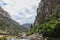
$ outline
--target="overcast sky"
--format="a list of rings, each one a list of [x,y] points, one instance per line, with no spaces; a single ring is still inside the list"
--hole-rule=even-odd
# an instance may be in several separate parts
[[[6,9],[7,13],[8,11],[11,16],[11,18],[15,20],[21,24],[28,23],[33,23],[35,19],[36,14],[36,10],[40,1],[41,0],[0,0],[0,7],[1,5],[4,9],[5,11]]]

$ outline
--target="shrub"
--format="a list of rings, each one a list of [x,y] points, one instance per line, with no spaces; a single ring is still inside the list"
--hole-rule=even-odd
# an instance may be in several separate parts
[[[2,37],[1,39],[0,37],[0,40],[7,40],[7,38],[6,37]]]

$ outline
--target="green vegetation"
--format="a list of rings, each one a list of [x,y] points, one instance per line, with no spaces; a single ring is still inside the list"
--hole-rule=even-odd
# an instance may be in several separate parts
[[[46,40],[55,40],[55,38],[49,38]]]
[[[43,24],[42,23],[39,27],[39,25],[34,27],[35,28],[31,28],[33,29],[28,32],[27,31],[27,35],[29,35],[35,33],[39,33],[43,34],[44,37],[46,37],[50,36],[51,38],[55,33],[56,35],[55,31],[59,30],[58,31],[60,30],[56,29],[57,27],[60,28],[57,26],[60,26],[60,21],[56,20],[52,20],[47,22]]]
[[[27,35],[30,35],[34,33],[38,33],[44,35],[42,36],[46,38],[47,37],[49,38],[46,40],[55,40],[55,38],[59,38],[60,36],[60,11],[59,10],[57,11],[52,11],[50,16],[48,20],[43,23],[42,23],[39,25],[34,26],[28,33],[27,31]]]
[[[0,40],[6,40],[8,39],[4,36],[5,37],[0,38]]]

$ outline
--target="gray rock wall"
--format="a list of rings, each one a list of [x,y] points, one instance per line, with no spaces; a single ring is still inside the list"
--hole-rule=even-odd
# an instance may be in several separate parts
[[[40,2],[38,7],[37,10],[37,14],[35,22],[35,25],[40,25],[42,23],[47,22],[45,21],[50,20],[53,13],[54,12],[60,11],[60,0],[41,0],[41,2]],[[59,17],[60,19],[60,16]]]

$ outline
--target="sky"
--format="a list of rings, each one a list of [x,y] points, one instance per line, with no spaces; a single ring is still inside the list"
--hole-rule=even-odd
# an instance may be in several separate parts
[[[0,6],[4,8],[3,9],[7,11],[11,16],[12,19],[20,23],[21,24],[29,23],[33,23],[35,19],[35,17],[37,13],[36,12],[38,5],[40,1],[41,0],[0,0]]]

